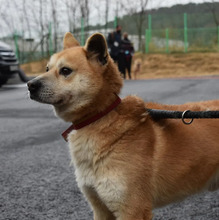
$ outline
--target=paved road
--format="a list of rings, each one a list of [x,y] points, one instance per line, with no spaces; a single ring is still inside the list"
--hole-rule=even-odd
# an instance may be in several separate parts
[[[73,167],[70,166],[70,159],[67,144],[64,142],[59,134],[69,126],[55,117],[50,106],[39,104],[29,100],[27,91],[24,84],[16,84],[14,82],[0,89],[0,200],[0,220],[45,220],[49,219],[58,220],[88,220],[92,219],[92,213],[83,197],[76,186]],[[219,78],[212,78],[208,79],[176,79],[137,81],[126,81],[121,95],[136,94],[148,101],[154,101],[169,104],[212,99],[219,99]],[[190,198],[180,203],[174,204],[161,209],[154,210],[154,220],[219,220],[219,191],[211,193],[203,193]]]

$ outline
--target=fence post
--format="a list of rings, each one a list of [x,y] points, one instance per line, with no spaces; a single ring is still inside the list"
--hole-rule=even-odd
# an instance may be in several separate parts
[[[148,23],[149,37],[148,35],[149,38],[149,42],[151,39],[151,27],[152,21],[150,13],[148,16]]]
[[[84,19],[85,18],[81,17],[81,45],[82,47],[85,43],[84,30]]]
[[[187,21],[187,13],[184,13],[184,52],[187,53],[188,47],[188,36]]]
[[[114,28],[116,28],[118,24],[118,21],[117,16],[115,16],[114,21]]]
[[[49,55],[51,56],[53,53],[53,48],[52,35],[52,24],[50,21],[49,26]]]
[[[14,36],[15,50],[16,56],[19,61],[20,56],[19,58],[19,52],[18,39],[17,30],[15,30],[14,35]]]
[[[167,27],[166,30],[166,53],[169,53],[169,31]]]
[[[218,53],[219,51],[219,25],[217,28],[218,32],[217,30],[218,34],[217,33],[218,36]]]
[[[145,32],[145,52],[148,53],[149,53],[149,41],[150,43],[149,38],[149,29],[146,29]]]

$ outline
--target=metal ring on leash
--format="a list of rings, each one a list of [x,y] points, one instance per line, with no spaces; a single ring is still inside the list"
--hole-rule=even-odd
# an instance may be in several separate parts
[[[186,113],[191,111],[189,110],[185,110],[182,114],[182,122],[187,125],[189,125],[193,122],[193,118],[190,120],[192,121],[186,122],[184,118]]]

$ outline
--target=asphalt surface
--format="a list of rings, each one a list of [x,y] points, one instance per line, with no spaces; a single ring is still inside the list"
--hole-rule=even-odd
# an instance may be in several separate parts
[[[88,220],[92,219],[92,212],[77,186],[74,175],[74,169],[70,164],[69,148],[60,135],[69,125],[56,118],[50,106],[41,104],[34,102],[28,98],[28,93],[25,84],[15,80],[0,89],[0,190],[0,220],[45,220],[49,219],[58,220]],[[141,97],[146,101],[153,101],[168,104],[177,104],[192,101],[219,99],[219,78],[209,77],[211,78],[150,80],[140,81],[126,81],[121,97],[123,97],[129,94],[135,94]],[[154,220],[219,220],[219,191],[203,193],[189,198],[180,203],[173,204],[160,209],[154,210]]]

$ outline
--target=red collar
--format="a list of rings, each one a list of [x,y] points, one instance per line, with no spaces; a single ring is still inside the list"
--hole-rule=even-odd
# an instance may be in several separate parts
[[[67,138],[69,134],[72,130],[78,130],[96,121],[104,116],[110,112],[118,106],[121,102],[121,101],[120,97],[116,95],[116,97],[117,97],[115,101],[103,111],[98,113],[90,118],[86,119],[86,120],[81,122],[81,123],[76,124],[72,124],[67,130],[62,133],[62,135],[65,141],[67,141]]]

